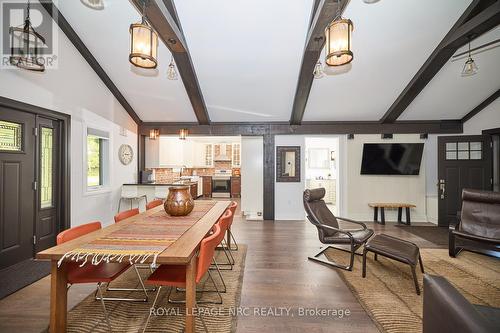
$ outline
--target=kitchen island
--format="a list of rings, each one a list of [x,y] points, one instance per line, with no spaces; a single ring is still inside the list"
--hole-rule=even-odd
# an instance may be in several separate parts
[[[137,193],[139,196],[146,195],[148,202],[153,200],[157,198],[165,199],[168,193],[168,188],[174,186],[189,186],[191,195],[195,199],[202,195],[202,191],[201,178],[197,181],[185,180],[181,180],[173,182],[166,183],[162,182],[140,183],[127,183],[123,184],[124,188],[128,186],[133,187],[133,186],[137,187]]]

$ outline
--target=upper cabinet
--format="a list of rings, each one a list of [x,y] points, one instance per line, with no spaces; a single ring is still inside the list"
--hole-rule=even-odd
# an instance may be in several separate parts
[[[240,143],[233,143],[232,146],[232,167],[237,167],[238,169],[241,165],[241,147]]]
[[[317,169],[328,169],[330,166],[330,159],[329,155],[330,153],[328,148],[310,148],[308,151],[307,162],[308,168]]]
[[[184,155],[185,149],[184,145],[187,142],[176,137],[159,137],[159,167],[178,167],[187,166],[185,162]]]
[[[213,144],[208,143],[192,142],[193,146],[192,150],[194,153],[194,157],[192,167],[199,167],[204,168],[213,167],[213,150],[214,152]]]

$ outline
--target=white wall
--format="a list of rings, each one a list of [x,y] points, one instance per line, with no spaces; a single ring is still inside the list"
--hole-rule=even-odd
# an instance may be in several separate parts
[[[6,97],[71,115],[71,225],[77,225],[94,220],[99,220],[106,224],[112,222],[112,217],[116,212],[122,183],[135,181],[137,164],[137,126],[91,68],[72,45],[63,33],[59,29],[59,51],[58,58],[59,65],[57,69],[48,69],[43,73],[37,73],[16,69],[2,69],[0,76],[0,95]],[[83,140],[85,124],[105,129],[111,133],[111,178],[110,191],[96,195],[85,195],[83,186],[86,170],[83,164],[84,144]],[[134,149],[134,159],[129,165],[125,166],[118,161],[118,147],[124,143],[129,143]],[[120,127],[126,128],[127,136],[120,136]]]
[[[373,209],[368,206],[368,202],[403,202],[415,204],[417,207],[411,211],[411,217],[413,221],[426,221],[426,201],[425,199],[426,187],[425,153],[423,156],[419,176],[369,175],[360,175],[363,147],[363,143],[420,143],[425,141],[420,139],[418,134],[395,134],[392,140],[385,140],[381,139],[380,135],[355,135],[354,139],[346,141],[346,177],[344,185],[346,189],[347,201],[347,211],[345,215],[356,220],[367,221],[373,220]],[[385,216],[387,221],[397,221],[397,210],[387,210]]]
[[[305,152],[305,136],[299,135],[283,135],[275,137],[275,147],[280,146],[300,146],[301,150],[301,181],[288,183],[275,181],[275,220],[303,220],[305,216],[302,199],[302,195],[305,188],[305,160],[304,156]]]
[[[241,209],[248,219],[262,219],[263,209],[263,137],[259,136],[254,137],[248,136],[241,136]]]
[[[430,135],[426,141],[425,153],[427,157],[426,162],[427,177],[426,182],[427,186],[426,197],[428,209],[427,210],[427,217],[430,222],[437,223],[438,209],[438,201],[437,190],[438,174],[437,167],[438,169],[437,142],[438,135]],[[483,130],[500,127],[500,99],[498,99],[492,103],[472,118],[463,124],[463,135],[481,135]],[[456,136],[461,134],[452,134]]]

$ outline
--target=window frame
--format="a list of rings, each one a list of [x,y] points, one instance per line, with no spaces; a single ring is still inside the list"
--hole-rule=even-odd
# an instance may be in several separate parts
[[[82,175],[83,183],[83,192],[84,196],[96,195],[111,192],[112,175],[111,171],[112,159],[112,150],[113,144],[112,133],[109,129],[105,129],[99,126],[92,124],[84,124],[83,129],[83,149],[82,153],[83,161]],[[101,141],[99,147],[100,152],[99,157],[100,173],[99,171],[100,185],[94,186],[88,186],[88,147],[87,140],[89,136],[98,137]],[[106,135],[101,136],[94,134],[89,134],[89,130],[95,132],[100,132]],[[101,146],[104,141],[105,145]]]

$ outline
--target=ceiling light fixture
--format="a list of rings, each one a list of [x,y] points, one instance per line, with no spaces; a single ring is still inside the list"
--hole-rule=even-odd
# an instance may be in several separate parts
[[[466,61],[462,70],[461,77],[466,77],[474,75],[478,72],[478,68],[474,60],[471,56],[470,43],[470,39],[469,37],[468,50],[468,57]]]
[[[180,129],[179,135],[179,139],[182,140],[186,140],[187,137],[189,133],[188,129]]]
[[[45,44],[45,39],[33,29],[30,19],[30,1],[28,0],[27,7],[27,12],[24,25],[19,27],[10,27],[9,32],[11,39],[11,54],[9,60],[10,64],[28,70],[42,72],[45,70],[44,60],[40,56],[42,52],[41,51]]]
[[[145,16],[145,12],[146,0],[144,0],[143,4],[142,19],[141,23],[134,23],[130,25],[131,49],[129,56],[129,61],[135,66],[142,68],[146,68],[153,69],[157,67],[158,34],[148,25]]]
[[[81,3],[90,8],[96,10],[100,10],[104,9],[104,0],[81,0]]]
[[[330,66],[341,66],[349,63],[353,60],[352,44],[351,34],[353,30],[353,22],[349,19],[343,19],[341,16],[341,9],[340,0],[337,0],[337,13],[336,17],[328,26],[325,31],[326,39],[326,64]]]
[[[313,71],[313,75],[314,79],[320,79],[324,77],[325,76],[324,69],[323,65],[321,61],[322,45],[323,37],[321,36],[322,37],[317,37],[313,39],[318,43],[318,48],[320,52],[320,55],[316,64]]]
[[[168,66],[167,73],[167,78],[170,80],[178,80],[178,76],[174,61],[173,57],[172,55],[171,60]]]
[[[151,140],[155,140],[159,137],[160,133],[159,129],[151,129],[149,132],[149,139]]]

